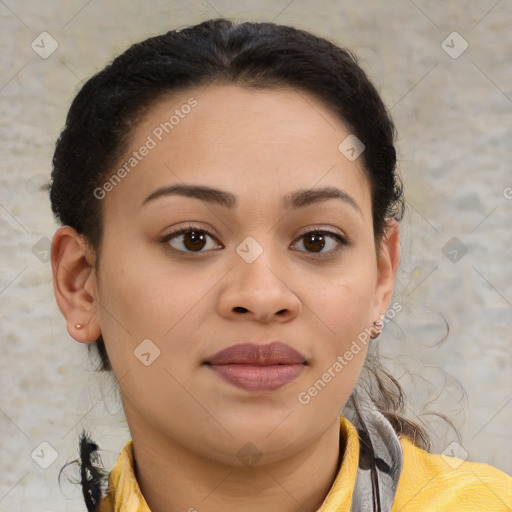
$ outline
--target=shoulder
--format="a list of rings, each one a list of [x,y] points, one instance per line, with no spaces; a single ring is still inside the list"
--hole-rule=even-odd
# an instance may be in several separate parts
[[[512,510],[512,477],[496,468],[486,464],[465,461],[455,457],[429,453],[413,444],[410,439],[403,436],[400,440],[403,452],[403,467],[392,512],[403,510],[409,512],[430,510],[457,511],[463,510],[467,512],[485,510],[499,512],[508,512]]]

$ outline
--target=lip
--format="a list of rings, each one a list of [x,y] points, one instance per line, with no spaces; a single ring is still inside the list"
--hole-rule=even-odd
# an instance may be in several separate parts
[[[217,353],[203,363],[217,375],[226,381],[238,387],[249,391],[262,392],[277,390],[295,379],[303,372],[307,362],[303,355],[291,347],[281,342],[276,341],[266,344],[243,343],[231,346]]]

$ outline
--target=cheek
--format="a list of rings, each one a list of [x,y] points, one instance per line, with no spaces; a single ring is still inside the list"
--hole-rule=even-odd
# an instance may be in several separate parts
[[[133,352],[143,340],[150,339],[161,349],[162,360],[167,358],[166,352],[172,353],[174,358],[181,351],[186,352],[188,347],[181,343],[173,343],[173,339],[186,338],[194,332],[203,320],[200,312],[204,309],[203,303],[212,302],[208,296],[223,273],[218,269],[199,269],[201,263],[195,262],[185,264],[179,268],[176,264],[171,265],[163,258],[156,259],[153,252],[143,248],[138,250],[122,250],[118,244],[116,253],[105,246],[98,288],[99,294],[99,310],[102,333],[112,358],[129,365],[134,363],[128,358],[133,357]]]
[[[310,405],[317,410],[332,410],[333,414],[342,409],[349,397],[359,376],[364,363],[369,341],[372,313],[373,293],[375,289],[376,275],[375,263],[371,258],[354,258],[354,262],[346,267],[345,271],[340,272],[324,283],[322,289],[310,289],[306,298],[306,304],[311,304],[311,311],[306,310],[306,314],[311,314],[312,322],[317,328],[319,346],[315,352],[315,357],[312,361],[310,376],[307,380],[307,385],[297,397],[299,404]]]
[[[371,258],[353,258],[355,262],[346,262],[346,266],[342,270],[323,280],[321,285],[309,286],[305,296],[304,301],[315,320],[323,330],[327,340],[332,340],[332,345],[339,349],[343,348],[343,344],[370,325],[372,316],[373,295],[375,290],[376,280],[376,273],[375,264]]]

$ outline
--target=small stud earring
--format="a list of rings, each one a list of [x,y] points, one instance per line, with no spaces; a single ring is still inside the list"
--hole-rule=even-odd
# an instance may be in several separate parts
[[[75,328],[78,330],[82,329],[84,328],[86,324],[75,324]]]
[[[371,336],[371,337],[372,340],[376,340],[381,336],[384,324],[382,320],[377,320],[373,322],[373,326],[378,330],[378,334],[375,336]],[[381,317],[383,316],[382,314]]]

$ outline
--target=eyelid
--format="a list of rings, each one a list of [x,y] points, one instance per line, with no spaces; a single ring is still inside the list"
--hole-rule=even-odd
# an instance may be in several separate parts
[[[323,232],[332,235],[336,235],[348,242],[347,237],[343,231],[337,229],[330,226],[324,225],[312,225],[304,228],[297,237],[298,238],[312,232]]]

